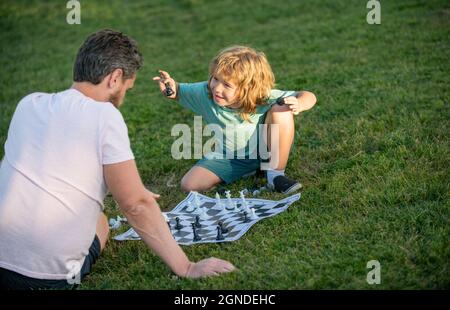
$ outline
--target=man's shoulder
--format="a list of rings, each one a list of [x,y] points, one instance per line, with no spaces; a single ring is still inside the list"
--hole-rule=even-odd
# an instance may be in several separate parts
[[[43,99],[51,97],[55,93],[36,92],[33,92],[23,97],[19,102],[20,103],[24,103],[31,102],[36,100]]]

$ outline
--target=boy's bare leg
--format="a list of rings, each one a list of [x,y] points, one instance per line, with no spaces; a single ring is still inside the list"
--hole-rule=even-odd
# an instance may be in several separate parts
[[[221,182],[221,179],[217,175],[205,168],[198,166],[194,166],[184,175],[181,181],[181,186],[182,190],[186,192],[193,191],[205,191],[210,189]]]
[[[265,140],[271,153],[271,163],[270,165],[272,169],[280,170],[284,170],[287,164],[291,147],[293,142],[295,130],[293,114],[292,113],[288,106],[284,106],[274,105],[271,109],[267,114],[265,121],[266,124],[268,124],[268,131],[266,136],[265,134]],[[270,128],[272,124],[276,124],[278,127],[278,148],[272,150],[270,143],[271,141],[271,132]],[[278,157],[278,163],[273,163],[272,160]]]
[[[109,233],[109,226],[108,221],[106,215],[102,212],[99,216],[97,223],[96,230],[96,234],[99,239],[101,247],[101,251],[105,248]]]

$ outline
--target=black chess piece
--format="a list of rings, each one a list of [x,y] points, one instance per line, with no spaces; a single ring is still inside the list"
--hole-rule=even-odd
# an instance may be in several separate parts
[[[175,218],[176,222],[175,229],[180,230],[183,228],[183,225],[180,224],[180,220],[179,217],[177,217]]]
[[[167,82],[166,81],[165,86],[166,87],[164,91],[164,92],[167,97],[171,96],[175,93],[174,92],[169,83]]]
[[[283,97],[279,97],[278,99],[277,97],[276,104],[279,105],[284,105],[285,103],[284,102],[284,98]]]
[[[247,215],[247,212],[245,211],[243,212],[244,218],[243,223],[247,223],[251,221],[250,220]]]
[[[228,229],[224,227],[223,222],[219,221],[218,224],[219,227],[220,225],[221,231],[224,235],[225,234],[228,233]]]
[[[170,221],[169,219],[167,222],[169,229],[170,230],[171,230],[171,226]]]
[[[201,228],[202,226],[200,223],[200,219],[199,215],[196,215],[195,220],[195,227],[197,228]]]
[[[222,230],[220,225],[218,225],[217,228],[217,235],[216,240],[221,241],[219,240],[223,240],[225,239],[222,233]]]
[[[201,240],[201,238],[198,234],[195,226],[195,223],[190,223],[192,224],[193,234],[194,234],[193,241],[196,242]]]

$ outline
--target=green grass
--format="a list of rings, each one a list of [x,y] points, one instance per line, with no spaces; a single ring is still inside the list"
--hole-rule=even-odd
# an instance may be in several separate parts
[[[207,78],[208,61],[222,48],[232,44],[246,44],[262,50],[268,55],[280,89],[306,89],[314,92],[319,99],[316,108],[296,118],[296,142],[287,169],[287,174],[304,184],[302,199],[286,212],[256,224],[239,240],[233,243],[183,247],[192,260],[213,256],[231,260],[240,270],[225,276],[195,281],[174,277],[166,266],[140,242],[119,243],[112,240],[91,274],[82,284],[82,289],[357,289],[425,289],[450,287],[449,200],[449,93],[450,7],[446,0],[412,0],[382,1],[382,24],[377,26],[366,24],[366,1],[349,0],[259,1],[154,0],[150,1],[82,1],[81,25],[67,25],[65,1],[21,1],[3,0],[0,5],[0,143],[5,144],[10,119],[20,98],[34,91],[55,92],[70,87],[73,61],[79,46],[88,34],[104,27],[121,30],[138,40],[145,59],[145,64],[121,111],[128,125],[132,146],[143,181],[153,191],[162,194],[160,205],[165,210],[171,209],[185,196],[178,187],[168,187],[167,182],[177,184],[195,160],[177,161],[170,157],[171,127],[176,123],[193,123],[193,114],[164,100],[151,80],[156,70],[162,67],[180,81],[201,81]],[[379,260],[382,267],[380,285],[371,286],[366,283],[366,263],[373,259]],[[234,192],[261,180],[250,179],[228,186]],[[107,197],[107,215],[116,215],[119,211],[112,199]],[[279,199],[279,195],[265,193],[264,198]]]

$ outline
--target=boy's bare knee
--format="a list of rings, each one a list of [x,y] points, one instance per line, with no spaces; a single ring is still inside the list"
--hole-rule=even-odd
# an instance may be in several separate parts
[[[182,179],[180,183],[181,189],[185,192],[195,191],[196,190],[192,181],[185,175]]]
[[[269,113],[273,114],[274,113],[280,113],[287,112],[291,112],[291,111],[288,105],[273,105],[269,111]]]

